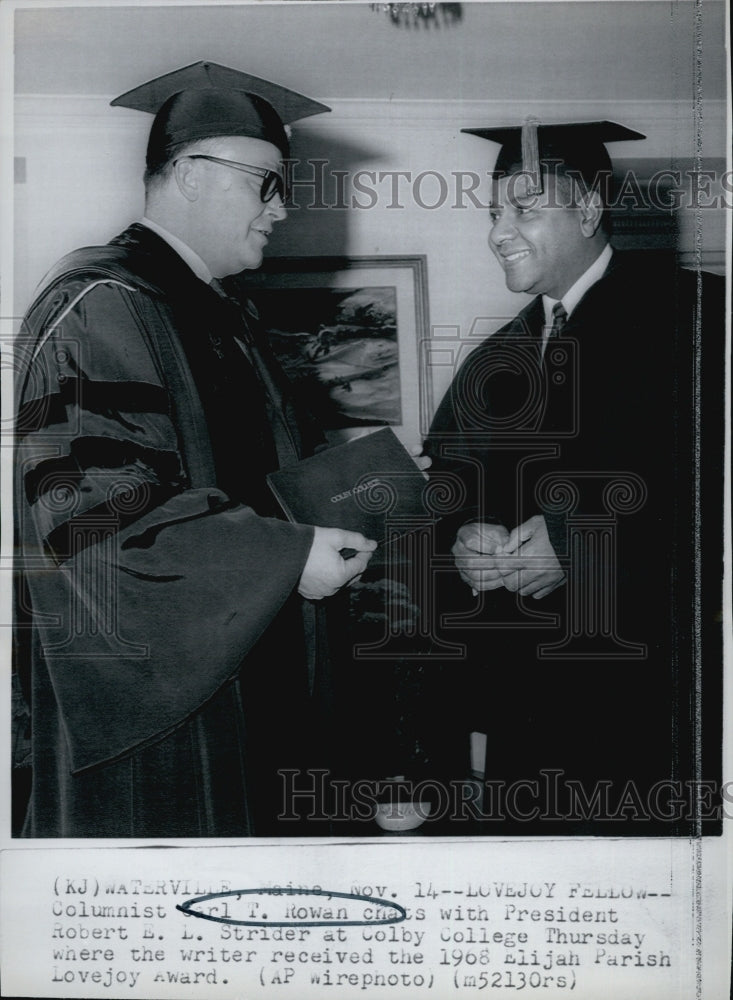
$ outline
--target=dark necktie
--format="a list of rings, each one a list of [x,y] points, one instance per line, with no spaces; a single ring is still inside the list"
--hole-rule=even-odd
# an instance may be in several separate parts
[[[567,312],[561,301],[558,301],[553,307],[552,311],[553,319],[552,326],[549,335],[550,339],[561,335],[565,326],[568,316]]]
[[[238,347],[249,363],[267,399],[271,430],[273,434],[280,468],[292,464],[300,459],[300,449],[285,411],[283,396],[257,345],[250,329],[247,317],[240,301],[230,296],[222,283],[214,277],[209,283],[209,287],[220,296],[235,313],[238,321],[238,329],[234,339]]]
[[[241,311],[239,305],[229,296],[222,283],[216,278],[212,278],[208,286],[223,300],[227,303],[230,308],[235,308],[238,314]],[[254,366],[253,353],[248,330],[244,322],[238,338],[238,343],[240,348],[247,358],[250,363]],[[214,343],[215,349],[217,345]]]
[[[557,301],[552,309],[553,321],[549,333],[542,343],[541,354],[542,363],[544,364],[546,350],[550,339],[559,337],[563,332],[567,319],[567,312],[561,302]]]

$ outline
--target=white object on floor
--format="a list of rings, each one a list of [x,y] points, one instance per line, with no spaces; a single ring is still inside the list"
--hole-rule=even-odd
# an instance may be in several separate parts
[[[485,770],[485,760],[487,740],[487,734],[473,731],[470,735],[470,754],[471,770],[473,775],[483,777]]]
[[[422,801],[410,802],[390,802],[377,804],[375,820],[379,827],[388,831],[409,831],[417,828],[430,816],[431,806],[429,802]]]
[[[417,828],[429,817],[431,810],[430,802],[418,801],[399,801],[399,793],[390,801],[377,804],[374,818],[379,827],[388,831],[409,831]],[[393,782],[397,785],[405,782],[405,775],[396,775],[387,779],[388,782]]]

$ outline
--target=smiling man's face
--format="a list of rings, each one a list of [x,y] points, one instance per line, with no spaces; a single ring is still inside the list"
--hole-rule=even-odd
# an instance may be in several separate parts
[[[582,228],[582,212],[578,206],[568,204],[570,198],[569,185],[553,175],[545,175],[543,195],[527,195],[529,179],[526,175],[518,174],[494,180],[490,213],[492,225],[488,240],[491,248],[503,268],[507,287],[512,291],[546,295],[559,300],[589,266],[589,241]]]

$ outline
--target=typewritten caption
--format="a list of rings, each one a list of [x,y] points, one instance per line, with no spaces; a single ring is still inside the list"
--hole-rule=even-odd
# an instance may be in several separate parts
[[[310,997],[363,995],[364,991],[394,997],[449,996],[478,991],[486,994],[596,997],[665,998],[692,998],[701,970],[690,897],[691,845],[685,841],[401,842],[397,843],[178,848],[167,850],[16,850],[3,852],[3,976],[8,995],[43,997]]]

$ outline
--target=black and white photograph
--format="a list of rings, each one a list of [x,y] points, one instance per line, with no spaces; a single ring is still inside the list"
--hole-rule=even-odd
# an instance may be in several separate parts
[[[2,635],[3,691],[2,971],[9,997],[251,997],[455,996],[470,990],[624,1000],[723,1000],[730,978],[730,702],[730,255],[732,195],[729,10],[719,0],[466,0],[462,2],[1,0]]]

